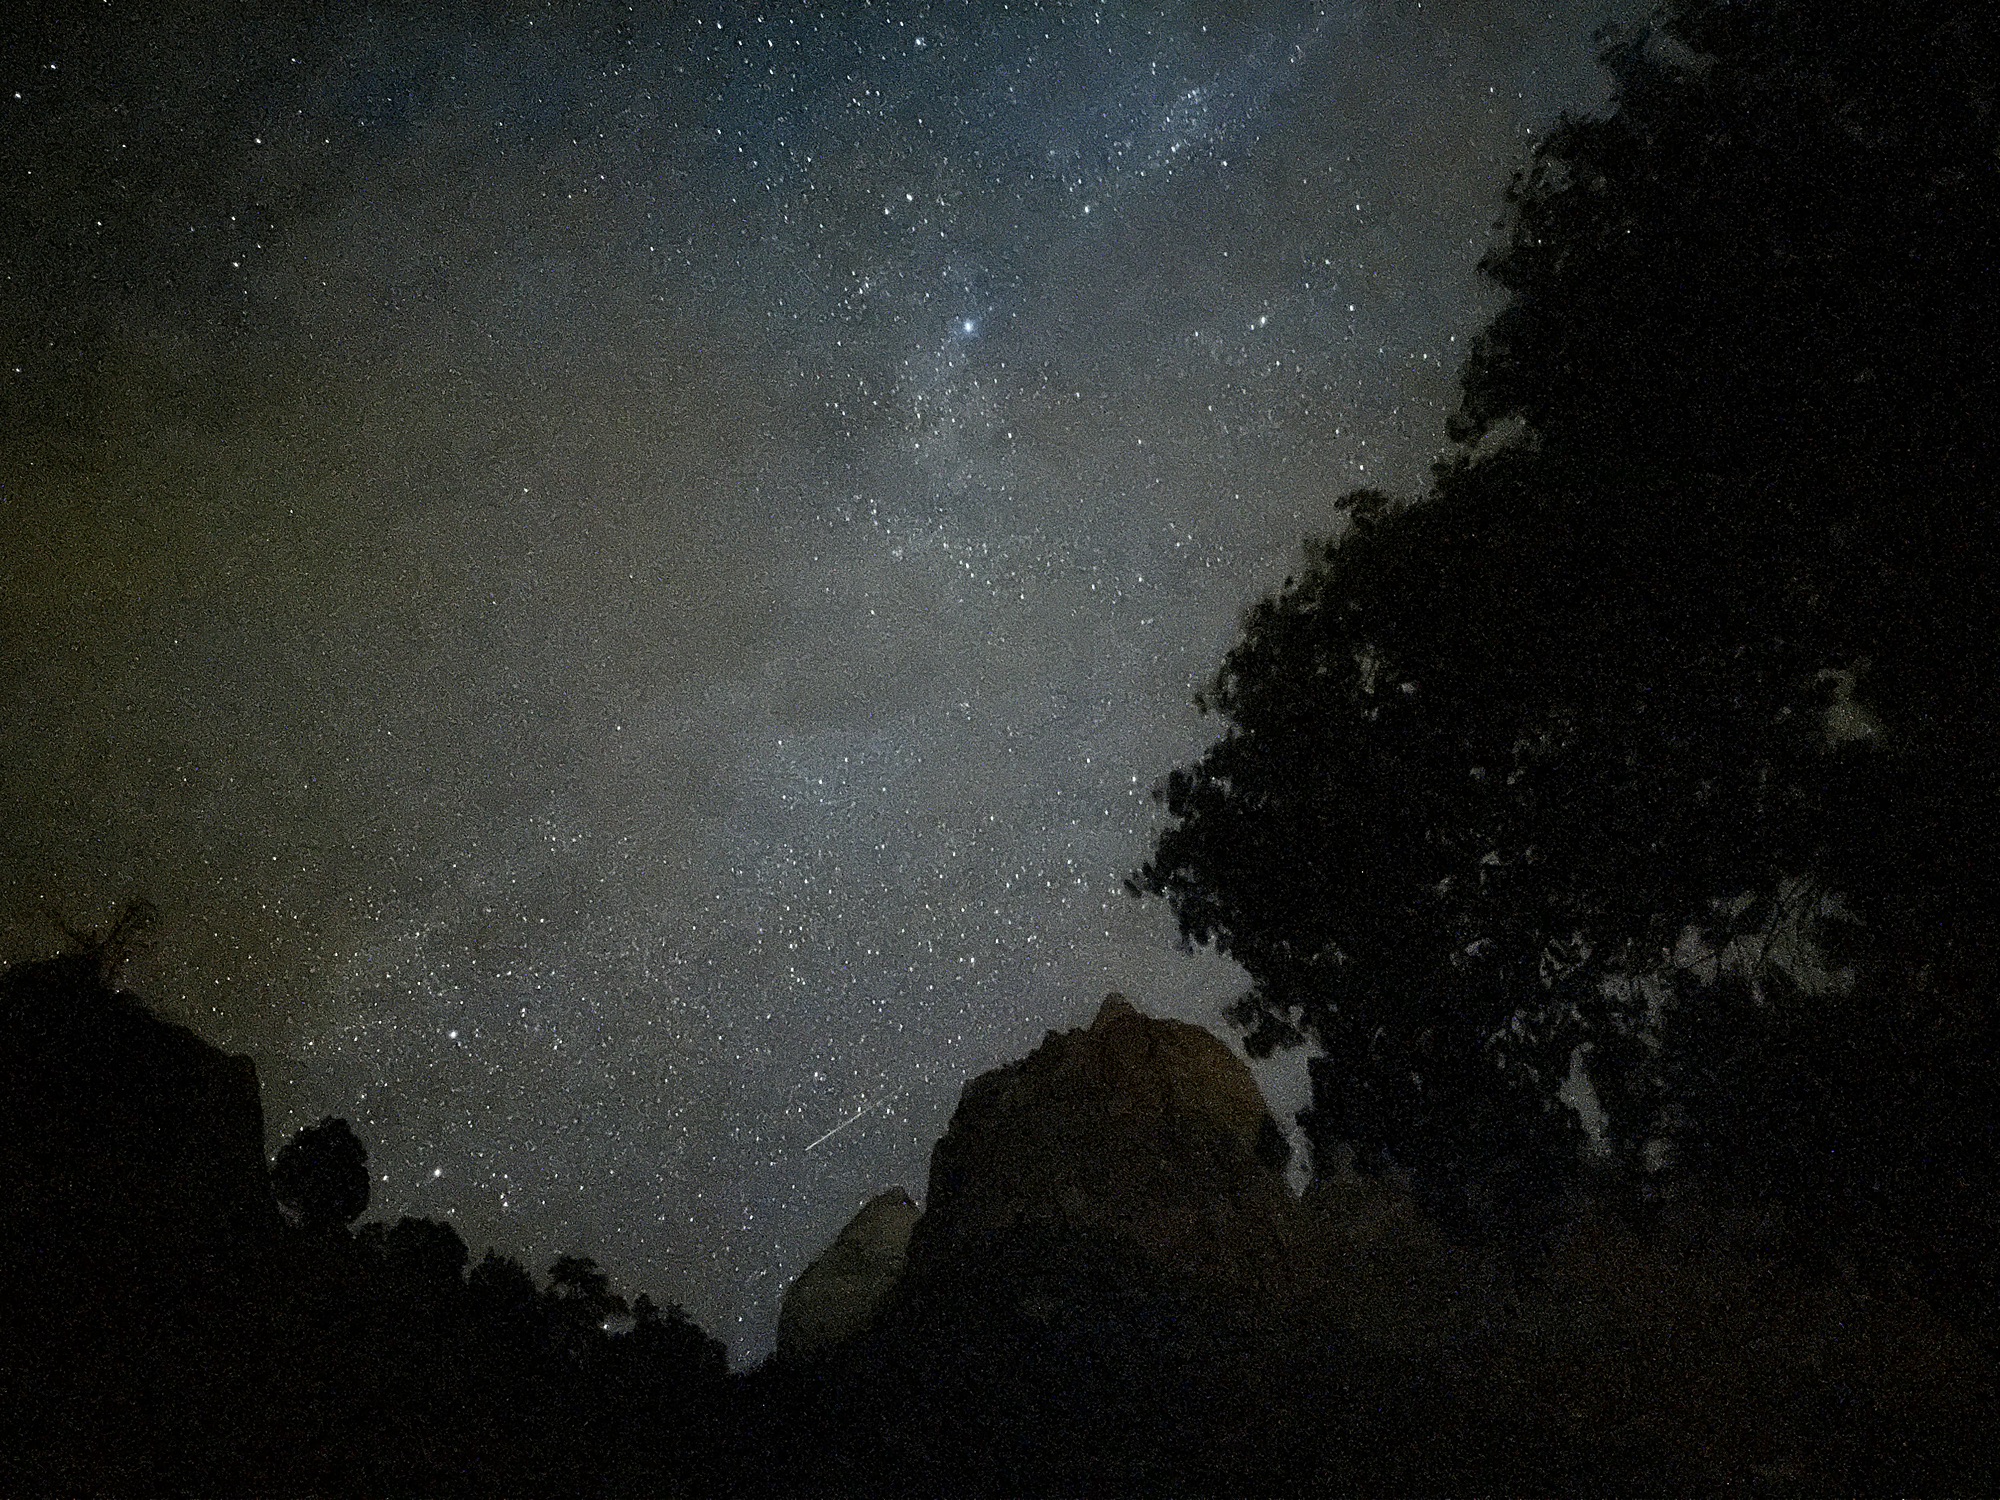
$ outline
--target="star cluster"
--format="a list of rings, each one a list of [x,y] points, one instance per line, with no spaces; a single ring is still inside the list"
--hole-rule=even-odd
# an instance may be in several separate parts
[[[767,1345],[781,1287],[873,1189],[913,1186],[965,1080],[1082,1017],[1106,988],[1211,1024],[1236,987],[1226,963],[1176,952],[1169,917],[1119,887],[1146,852],[1152,782],[1209,733],[1189,705],[1248,603],[1355,484],[1408,485],[1432,456],[1464,338],[1490,307],[1473,274],[1511,169],[1555,112],[1597,102],[1592,6],[1390,1],[1250,5],[902,4],[651,7],[107,7],[18,40],[0,76],[5,192],[24,233],[2,252],[0,578],[8,844],[0,859],[0,919],[10,957],[49,947],[48,912],[87,922],[142,894],[169,918],[135,983],[214,1040],[258,1059],[273,1141],[326,1112],[348,1116],[371,1147],[375,1214],[427,1213],[538,1262],[575,1250],[690,1310],[750,1358]]]

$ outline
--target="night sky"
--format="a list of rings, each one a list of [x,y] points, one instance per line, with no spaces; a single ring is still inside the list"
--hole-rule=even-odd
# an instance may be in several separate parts
[[[165,915],[125,982],[260,1069],[272,1146],[323,1113],[347,1116],[372,1150],[374,1216],[431,1214],[542,1269],[560,1251],[594,1254],[626,1289],[680,1302],[746,1359],[767,1350],[781,1290],[871,1192],[898,1181],[921,1193],[928,1154],[968,1078],[1087,1018],[1104,990],[1213,1026],[1242,983],[1228,963],[1176,951],[1170,913],[1122,893],[1156,822],[1150,786],[1213,736],[1189,704],[1254,600],[1359,483],[1413,490],[1438,447],[1463,347],[1496,304],[1475,278],[1512,169],[1559,110],[1604,102],[1591,39],[1606,4],[1451,0],[1183,5],[106,5],[78,3],[40,33],[0,41],[0,692],[0,952],[30,957],[142,895]],[[1275,1104],[1303,1102],[1297,1060],[1262,1071]]]

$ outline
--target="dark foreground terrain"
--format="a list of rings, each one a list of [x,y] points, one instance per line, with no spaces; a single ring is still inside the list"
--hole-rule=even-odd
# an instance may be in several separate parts
[[[1283,1184],[1283,1148],[1245,1067],[1209,1033],[1107,1001],[1090,1027],[1053,1034],[1030,1058],[973,1081],[934,1159],[923,1214],[899,1198],[868,1216],[792,1294],[778,1357],[749,1375],[727,1376],[720,1346],[672,1308],[622,1300],[588,1259],[564,1258],[543,1281],[491,1252],[475,1265],[451,1228],[419,1219],[351,1228],[356,1144],[337,1121],[305,1132],[267,1168],[255,1073],[106,982],[102,953],[84,950],[0,977],[0,1061],[10,1205],[5,1252],[15,1331],[5,1343],[6,1398],[23,1437],[0,1457],[4,1493],[119,1495],[1199,1494],[1988,1492],[1995,1486],[1992,1363],[1949,1322],[1844,1251],[1809,1252],[1774,1222],[1714,1222],[1689,1202],[1630,1212],[1582,1202],[1524,1259],[1449,1240],[1392,1185],[1335,1175],[1296,1201]]]

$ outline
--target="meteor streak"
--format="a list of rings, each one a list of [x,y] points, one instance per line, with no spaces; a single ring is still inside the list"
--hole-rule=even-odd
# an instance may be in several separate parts
[[[858,1120],[871,1109],[877,1107],[886,1107],[896,1101],[900,1096],[900,1090],[886,1099],[873,1103],[864,1100],[857,1110],[803,1148],[808,1153],[823,1144]]]

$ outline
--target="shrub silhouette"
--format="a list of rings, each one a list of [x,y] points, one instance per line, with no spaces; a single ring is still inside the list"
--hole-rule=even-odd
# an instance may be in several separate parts
[[[365,1212],[369,1199],[367,1152],[345,1119],[328,1116],[311,1126],[302,1127],[278,1154],[271,1173],[274,1194],[295,1224],[311,1233],[325,1234],[339,1232]]]

